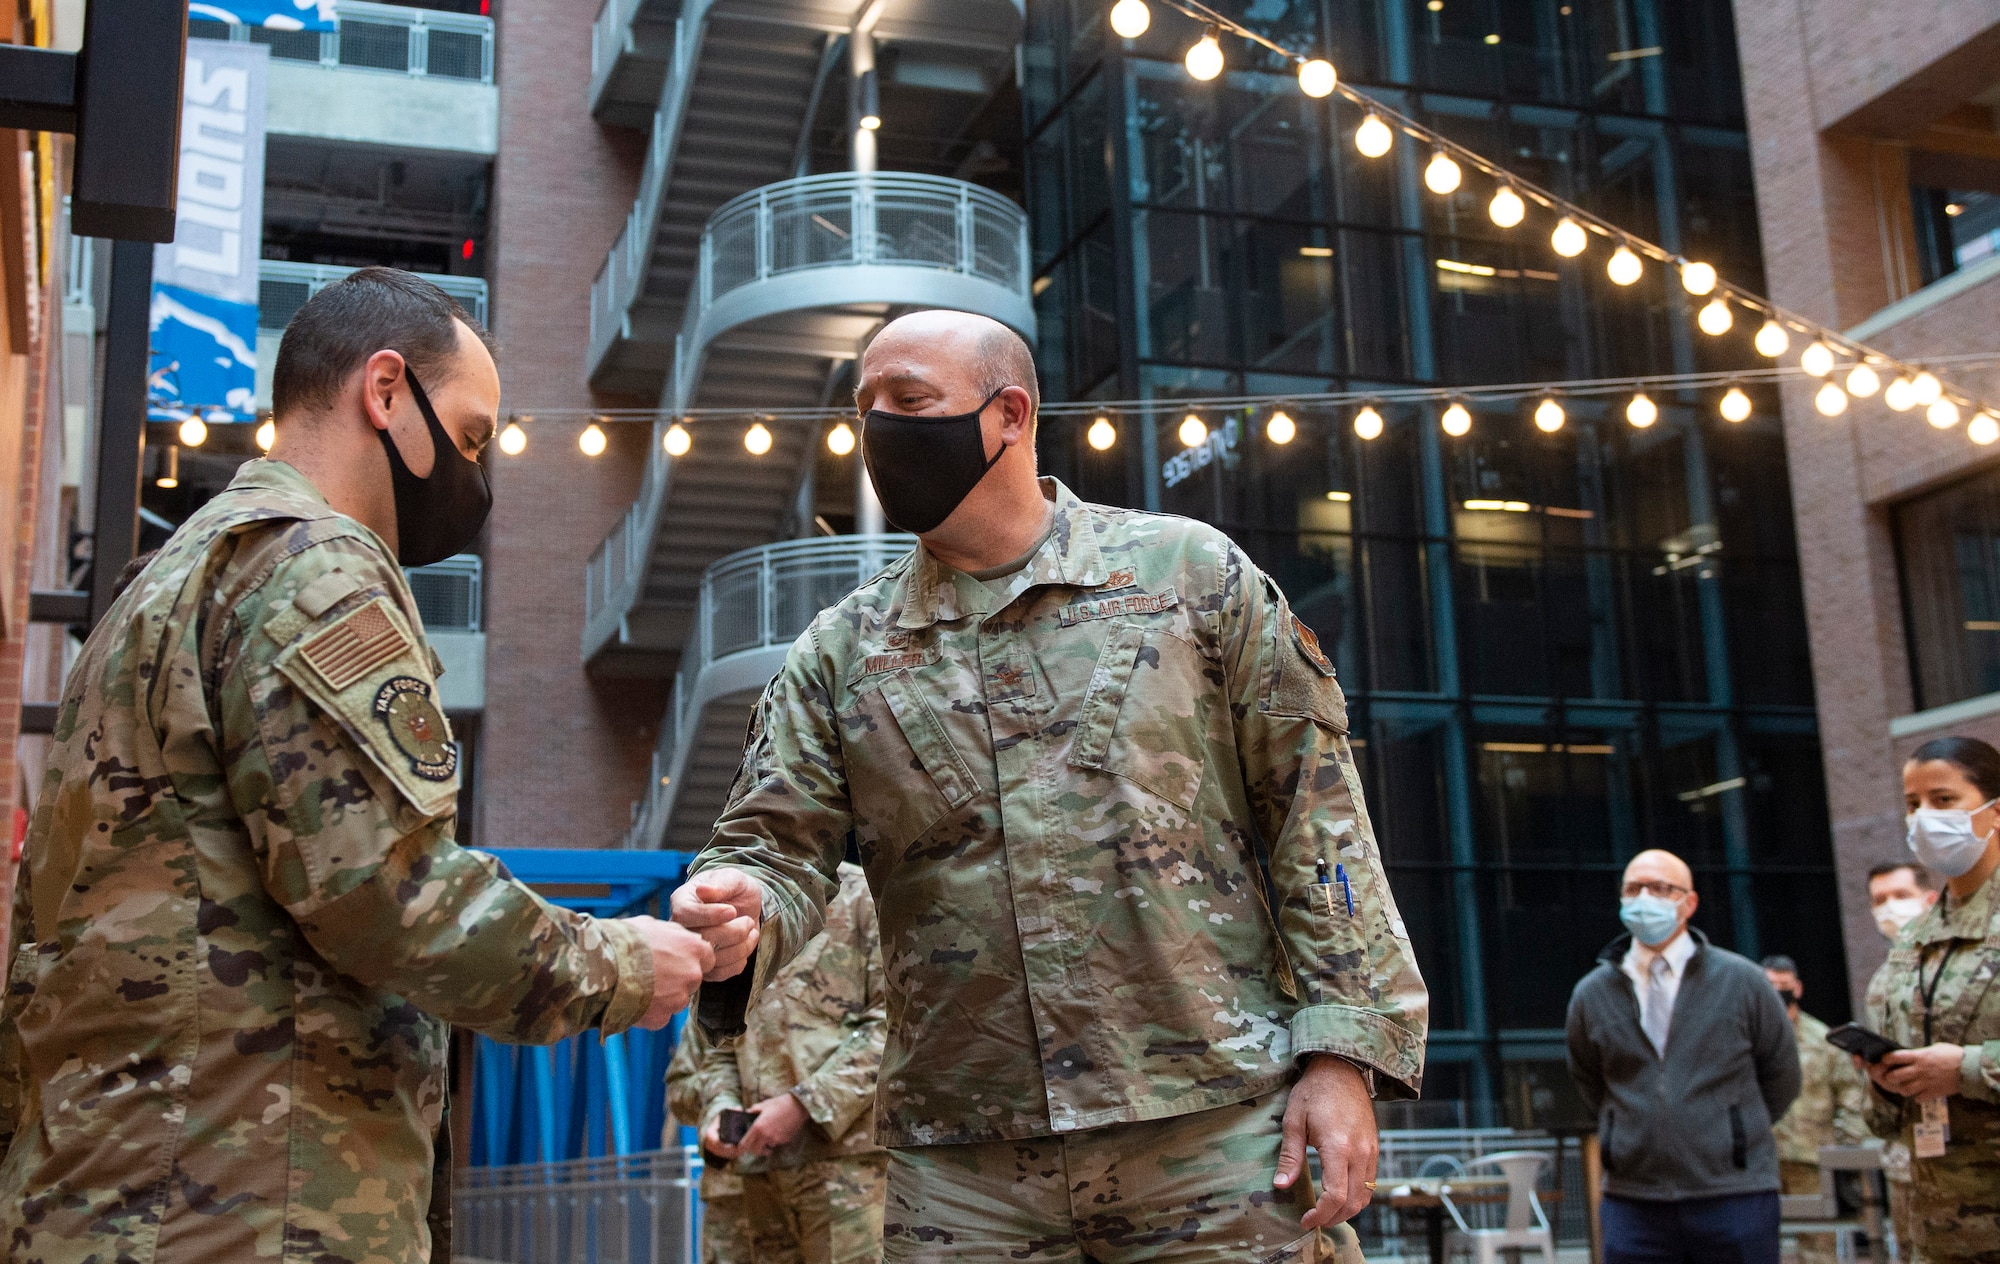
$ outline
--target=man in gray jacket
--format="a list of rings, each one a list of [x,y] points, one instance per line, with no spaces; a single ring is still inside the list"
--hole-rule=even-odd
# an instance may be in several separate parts
[[[1630,933],[1613,941],[1572,994],[1567,1017],[1568,1066],[1584,1100],[1597,1115],[1604,1170],[1602,1213],[1605,1264],[1778,1264],[1780,1171],[1772,1127],[1800,1091],[1800,1066],[1785,1009],[1756,963],[1712,945],[1687,923],[1699,905],[1689,866],[1671,853],[1651,849],[1634,857],[1624,872],[1619,915]]]

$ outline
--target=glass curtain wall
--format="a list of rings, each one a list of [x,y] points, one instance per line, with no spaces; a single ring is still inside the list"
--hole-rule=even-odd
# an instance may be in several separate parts
[[[1548,250],[1549,216],[1501,231],[1486,216],[1491,183],[1473,177],[1451,198],[1423,189],[1424,152],[1406,136],[1380,160],[1354,152],[1355,108],[1304,97],[1286,64],[1243,40],[1224,38],[1229,70],[1211,84],[1193,81],[1179,59],[1200,28],[1159,4],[1144,39],[1110,35],[1106,0],[1029,0],[1023,68],[1042,376],[1049,400],[1152,400],[1153,408],[1105,410],[1118,438],[1102,451],[1084,439],[1091,416],[1044,421],[1042,462],[1087,498],[1193,516],[1223,526],[1281,585],[1337,663],[1385,857],[1434,999],[1428,1096],[1465,1102],[1469,1121],[1537,1125],[1583,1122],[1559,1064],[1567,993],[1615,933],[1617,872],[1642,847],[1670,847],[1694,865],[1703,900],[1697,922],[1718,944],[1798,957],[1826,1018],[1844,1018],[1845,982],[1787,480],[1774,398],[1741,425],[1721,421],[1711,394],[1658,394],[1659,422],[1635,429],[1620,398],[1566,398],[1567,425],[1546,435],[1527,419],[1535,401],[1474,408],[1468,436],[1443,435],[1437,406],[1381,405],[1381,437],[1358,438],[1352,410],[1287,405],[1297,435],[1274,442],[1265,411],[1203,407],[1216,397],[1582,379],[1750,364],[1747,336],[1713,340],[1694,331],[1687,297],[1655,269],[1629,290],[1608,283],[1602,246],[1570,264]],[[1499,163],[1739,282],[1761,289],[1756,222],[1728,0],[1256,0],[1222,8],[1285,46],[1329,54],[1347,79]],[[1188,413],[1206,435],[1183,443]]]

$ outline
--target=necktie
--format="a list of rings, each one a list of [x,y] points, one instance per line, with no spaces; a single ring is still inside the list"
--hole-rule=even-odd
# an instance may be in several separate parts
[[[1664,1058],[1668,1037],[1671,1013],[1666,984],[1670,968],[1663,957],[1655,956],[1650,963],[1642,1019],[1643,1030],[1659,1055]]]

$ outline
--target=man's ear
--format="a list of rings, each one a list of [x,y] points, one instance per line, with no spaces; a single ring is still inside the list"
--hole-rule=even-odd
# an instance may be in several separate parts
[[[362,382],[364,407],[370,422],[377,430],[386,431],[390,428],[396,390],[403,385],[406,376],[404,359],[398,352],[385,349],[372,354],[364,364],[362,371]]]
[[[1026,442],[1032,433],[1034,414],[1033,406],[1027,392],[1019,387],[1010,386],[1004,389],[998,399],[1003,411],[1002,438],[1010,438],[1017,442]]]

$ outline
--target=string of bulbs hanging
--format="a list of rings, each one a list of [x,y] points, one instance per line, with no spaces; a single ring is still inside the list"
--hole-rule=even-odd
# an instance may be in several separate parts
[[[2000,437],[2000,413],[1926,371],[1792,312],[1721,278],[1712,264],[1687,259],[1639,237],[1522,178],[1341,81],[1332,63],[1282,46],[1196,0],[1156,0],[1203,25],[1202,32],[1183,57],[1188,74],[1202,82],[1221,76],[1227,62],[1219,39],[1224,31],[1252,42],[1294,64],[1302,93],[1317,99],[1337,94],[1366,112],[1352,136],[1357,152],[1373,160],[1392,152],[1398,131],[1432,152],[1421,176],[1427,190],[1444,197],[1459,191],[1468,167],[1497,183],[1487,209],[1490,220],[1503,230],[1524,224],[1531,202],[1558,216],[1550,234],[1550,247],[1560,258],[1575,259],[1588,250],[1593,233],[1613,244],[1605,266],[1609,281],[1623,288],[1635,285],[1646,275],[1648,259],[1678,274],[1687,295],[1708,300],[1697,313],[1696,325],[1704,334],[1720,338],[1736,326],[1736,308],[1764,317],[1751,342],[1758,354],[1774,360],[1788,353],[1795,333],[1810,339],[1798,358],[1804,373],[1825,380],[1812,397],[1817,412],[1831,419],[1847,412],[1852,399],[1881,396],[1893,412],[1922,408],[1929,423],[1940,431],[1956,427],[1967,409],[1975,413],[1967,437],[1986,445]],[[1117,0],[1108,14],[1112,31],[1124,39],[1138,39],[1152,27],[1149,0]],[[1658,412],[1651,400],[1640,394],[1628,405],[1627,417],[1635,426],[1651,425]],[[1448,434],[1465,434],[1471,419],[1448,408],[1439,421]],[[1724,398],[1723,416],[1749,415],[1748,400],[1737,392]],[[1562,409],[1550,399],[1547,417],[1558,419]]]

